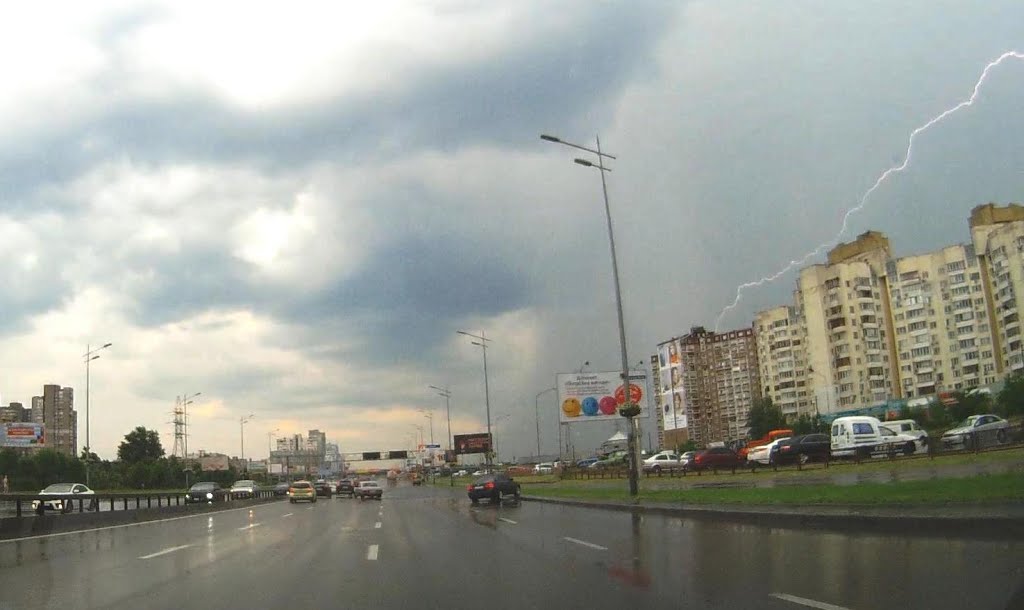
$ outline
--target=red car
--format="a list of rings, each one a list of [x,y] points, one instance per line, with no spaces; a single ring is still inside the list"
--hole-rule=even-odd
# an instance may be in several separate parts
[[[697,454],[693,459],[687,469],[694,470],[710,470],[714,469],[733,470],[743,466],[742,458],[737,453],[726,447],[711,447]]]

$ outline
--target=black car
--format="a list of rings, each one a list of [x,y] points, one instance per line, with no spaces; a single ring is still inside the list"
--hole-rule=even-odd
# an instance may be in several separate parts
[[[783,464],[806,463],[812,461],[826,461],[830,456],[831,440],[828,434],[808,434],[791,437],[778,443],[769,459],[772,464]]]
[[[502,496],[514,496],[518,501],[520,494],[520,485],[513,480],[510,476],[504,473],[496,473],[482,476],[478,478],[467,487],[468,496],[473,504],[477,504],[481,498],[488,498],[491,502],[496,504],[501,501]]]
[[[353,482],[349,479],[343,479],[338,482],[336,489],[336,495],[347,495],[350,497],[354,497],[354,487]]]
[[[323,480],[319,480],[314,484],[314,488],[318,497],[325,497],[330,498],[333,494],[333,490],[332,486]]]
[[[222,488],[215,482],[200,482],[191,486],[186,494],[185,499],[185,503],[210,503],[227,500],[228,495],[228,491]]]
[[[290,485],[286,482],[276,484],[273,491],[275,496],[287,496]]]

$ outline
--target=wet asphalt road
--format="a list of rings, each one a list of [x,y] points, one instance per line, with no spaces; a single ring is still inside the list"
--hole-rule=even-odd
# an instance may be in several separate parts
[[[386,490],[383,502],[322,498],[316,505],[282,502],[161,522],[18,541],[0,541],[0,610],[53,609],[286,608],[588,608],[764,608],[797,610],[801,608],[1005,608],[1012,594],[1024,584],[1024,543],[887,537],[772,529],[534,503],[471,507],[463,492],[442,488],[403,486]]]

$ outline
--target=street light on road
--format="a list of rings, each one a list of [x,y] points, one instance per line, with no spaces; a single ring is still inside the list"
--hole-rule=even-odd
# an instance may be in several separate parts
[[[247,471],[247,464],[244,455],[244,425],[252,420],[255,416],[254,414],[250,414],[240,418],[240,458],[243,464],[244,471]]]
[[[540,431],[539,418],[539,399],[543,394],[557,390],[557,388],[553,387],[544,390],[538,393],[535,398],[535,407],[536,429],[537,455],[539,461],[541,453]]]
[[[630,390],[629,371],[619,274],[605,173],[612,171],[603,164],[605,159],[615,159],[615,156],[602,152],[599,135],[596,139],[596,150],[568,142],[554,136],[544,134],[539,137],[546,141],[564,145],[596,155],[597,163],[579,158],[574,159],[575,164],[598,169],[600,174],[610,246],[617,310],[619,337],[621,356],[622,377],[625,401],[619,413],[627,417],[629,424],[628,444],[630,457],[629,464],[629,487],[631,496],[637,497],[639,477],[636,452],[636,417],[639,411],[632,401],[632,394]]]
[[[91,453],[90,420],[90,362],[101,357],[96,353],[102,350],[111,347],[113,343],[107,343],[100,347],[93,349],[87,343],[87,351],[83,356],[84,362],[86,366],[86,444],[85,448],[86,454],[86,485],[90,483],[89,479],[90,475],[89,468],[89,457]]]
[[[423,413],[425,417],[429,420],[430,440],[430,444],[432,445],[434,444],[433,429],[433,415],[432,411],[421,409],[419,409],[419,412]]]
[[[477,340],[470,343],[482,348],[485,386],[485,400],[487,423],[487,431],[489,443],[492,445],[491,450],[486,455],[486,463],[490,472],[493,461],[494,443],[491,429],[492,425],[490,412],[489,395],[489,385],[487,365],[487,344],[490,340],[485,338],[485,334],[482,330],[480,335],[475,335],[464,331],[458,330],[458,334],[464,335]]]
[[[450,402],[451,393],[447,387],[443,388],[431,385],[427,386],[437,391],[438,395],[444,397],[446,402],[447,428],[447,451],[453,451],[453,441],[451,435]],[[453,477],[449,477],[450,482],[450,486],[453,486]]]

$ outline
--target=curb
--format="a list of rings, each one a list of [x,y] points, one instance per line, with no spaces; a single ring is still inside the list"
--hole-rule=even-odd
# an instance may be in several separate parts
[[[835,507],[848,512],[827,513],[777,509],[765,511],[691,505],[653,504],[631,504],[611,502],[597,502],[523,495],[521,500],[560,505],[644,514],[654,514],[706,521],[727,522],[760,526],[834,531],[847,533],[894,534],[905,536],[948,538],[952,536],[958,537],[1002,540],[1013,539],[1024,540],[1024,517],[987,515],[971,516],[931,516],[895,513],[879,514],[852,507]]]

